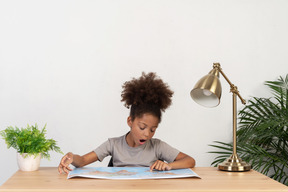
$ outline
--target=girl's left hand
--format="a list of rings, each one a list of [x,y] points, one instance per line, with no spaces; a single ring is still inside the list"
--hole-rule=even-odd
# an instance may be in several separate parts
[[[150,171],[154,171],[152,170],[155,169],[161,171],[168,171],[172,169],[172,167],[168,164],[160,160],[156,160],[158,161],[154,162],[154,164],[150,166]]]

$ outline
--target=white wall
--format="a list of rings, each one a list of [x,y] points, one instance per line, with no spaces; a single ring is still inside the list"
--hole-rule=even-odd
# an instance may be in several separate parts
[[[223,94],[221,104],[216,108],[209,109],[199,106],[191,99],[189,94],[196,81],[211,70],[213,62],[220,62],[225,73],[238,88],[244,98],[248,99],[252,96],[266,97],[271,96],[269,90],[262,84],[267,80],[275,80],[281,75],[287,75],[288,63],[288,1],[282,0],[128,0],[83,1],[85,0],[14,1],[2,0],[0,7],[0,131],[11,125],[21,127],[37,123],[41,128],[47,123],[48,138],[54,138],[65,153],[71,151],[80,154],[86,154],[110,137],[119,136],[129,131],[125,121],[129,112],[120,101],[121,87],[124,82],[140,75],[142,71],[149,72],[154,70],[175,92],[173,104],[164,115],[156,136],[195,158],[198,166],[209,166],[215,156],[207,153],[214,149],[209,146],[214,140],[232,141],[232,101],[228,85],[222,77]],[[5,142],[0,139],[0,184],[4,183],[17,169],[15,149],[7,149]],[[42,160],[41,166],[57,166],[62,155],[51,151],[51,161]],[[107,166],[105,162],[91,165],[92,166]],[[244,107],[238,101],[238,109]]]

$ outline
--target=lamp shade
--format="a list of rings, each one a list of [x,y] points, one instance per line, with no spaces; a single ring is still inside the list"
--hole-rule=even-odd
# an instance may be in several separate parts
[[[206,75],[199,80],[191,91],[190,94],[193,100],[197,103],[205,107],[215,107],[219,105],[222,91],[221,84],[219,78],[219,72],[217,69],[213,69]]]

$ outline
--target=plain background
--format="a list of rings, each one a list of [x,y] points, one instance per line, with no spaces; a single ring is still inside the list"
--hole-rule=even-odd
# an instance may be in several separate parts
[[[25,127],[37,123],[41,129],[47,123],[47,138],[54,138],[64,153],[71,151],[82,155],[91,151],[110,137],[120,136],[129,131],[126,121],[129,111],[121,102],[122,84],[134,77],[139,77],[142,72],[156,72],[174,91],[173,104],[163,115],[163,119],[155,136],[195,158],[198,166],[209,166],[216,155],[207,153],[215,149],[208,145],[216,141],[232,142],[232,97],[229,86],[221,76],[223,90],[221,104],[215,108],[205,108],[195,103],[190,97],[190,91],[198,80],[212,69],[213,62],[220,62],[224,72],[238,88],[243,98],[249,100],[252,96],[263,97],[272,97],[271,93],[263,83],[268,80],[275,80],[287,74],[288,70],[288,0],[282,0],[104,0],[71,0],[27,1],[0,0],[0,131],[9,126]],[[15,149],[7,149],[5,142],[0,139],[0,185],[18,170]],[[57,166],[62,155],[51,151],[51,160],[41,160],[41,166]],[[106,166],[108,159],[101,163],[95,163],[89,166]],[[238,99],[238,111],[244,106]]]

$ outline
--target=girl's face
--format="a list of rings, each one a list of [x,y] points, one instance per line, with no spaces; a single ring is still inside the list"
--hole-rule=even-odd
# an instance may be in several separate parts
[[[126,140],[129,146],[133,147],[137,147],[141,145],[142,145],[153,137],[157,128],[159,123],[159,119],[155,116],[148,113],[144,113],[141,118],[136,117],[133,122],[132,119],[129,115],[127,122],[128,124],[131,129],[129,134],[127,135]]]

